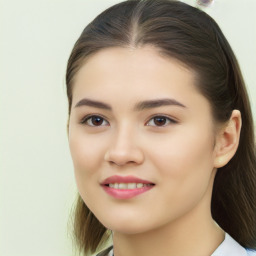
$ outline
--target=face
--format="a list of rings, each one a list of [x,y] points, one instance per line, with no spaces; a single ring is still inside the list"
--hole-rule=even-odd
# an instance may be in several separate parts
[[[156,49],[146,46],[138,49],[118,48],[105,49],[90,57],[77,73],[74,81],[73,96],[69,128],[69,140],[78,190],[85,203],[98,219],[108,228],[115,231],[131,234],[149,231],[163,226],[170,225],[179,219],[190,214],[198,208],[202,215],[206,206],[210,212],[210,201],[212,185],[215,173],[214,162],[215,155],[214,148],[214,127],[209,102],[196,89],[194,72],[181,65],[178,61],[160,56]]]

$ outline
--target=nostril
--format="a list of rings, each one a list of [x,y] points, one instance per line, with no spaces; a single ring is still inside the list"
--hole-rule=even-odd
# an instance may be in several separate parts
[[[126,165],[136,163],[133,161],[129,161],[121,163],[122,162],[114,161],[109,161],[110,164],[113,165],[120,167]]]
[[[123,164],[118,163],[114,161],[109,161],[109,162],[111,165],[122,166]]]

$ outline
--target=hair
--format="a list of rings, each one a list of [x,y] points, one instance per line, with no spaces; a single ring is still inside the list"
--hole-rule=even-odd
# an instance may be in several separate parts
[[[85,28],[74,46],[68,62],[66,76],[67,93],[69,105],[69,115],[71,110],[72,98],[72,90],[76,73],[90,56],[104,49],[111,47],[139,48],[148,45],[153,46],[164,56],[176,59],[194,71],[197,75],[197,87],[200,93],[206,97],[210,103],[213,119],[220,124],[228,121],[234,109],[238,109],[241,113],[243,123],[240,135],[240,142],[236,153],[229,163],[223,167],[218,169],[214,183],[211,206],[212,217],[222,228],[244,247],[254,249],[256,248],[256,153],[252,113],[246,89],[239,65],[230,45],[217,24],[208,14],[196,8],[175,0],[128,0],[115,5],[102,12]],[[96,251],[108,237],[109,232],[98,220],[78,195],[78,198],[74,215],[74,236],[80,252],[87,253]]]

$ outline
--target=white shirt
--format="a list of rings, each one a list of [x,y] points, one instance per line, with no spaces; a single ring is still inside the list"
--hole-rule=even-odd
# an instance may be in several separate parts
[[[224,240],[215,251],[211,256],[241,256],[256,255],[255,252],[252,254],[248,254],[245,248],[244,248],[232,238],[229,234],[225,233],[225,238]]]
[[[256,251],[248,251],[244,248],[232,238],[229,234],[225,233],[225,238],[224,240],[214,252],[211,256],[256,256]],[[113,256],[113,249],[109,252],[108,256]]]

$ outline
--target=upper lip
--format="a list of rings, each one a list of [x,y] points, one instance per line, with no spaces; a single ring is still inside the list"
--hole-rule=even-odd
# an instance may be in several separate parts
[[[101,185],[111,184],[116,183],[136,183],[151,184],[155,184],[150,181],[149,181],[135,177],[136,176],[123,176],[113,175],[115,176],[111,176],[107,178],[102,182],[101,181]]]

